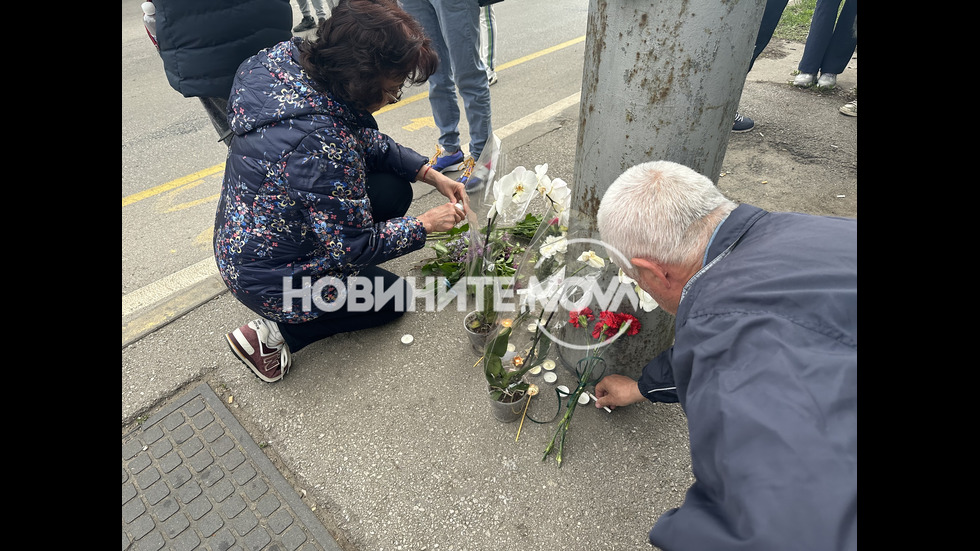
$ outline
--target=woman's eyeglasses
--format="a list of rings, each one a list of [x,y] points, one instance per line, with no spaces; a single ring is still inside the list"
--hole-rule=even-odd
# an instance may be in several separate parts
[[[399,86],[393,93],[391,90],[383,90],[388,99],[390,104],[396,103],[400,100],[402,96],[403,86]]]

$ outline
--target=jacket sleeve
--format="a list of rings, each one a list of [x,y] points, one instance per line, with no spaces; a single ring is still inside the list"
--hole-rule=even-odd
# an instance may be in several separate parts
[[[673,351],[672,347],[657,356],[645,366],[638,382],[638,388],[645,397],[652,402],[674,403],[678,402],[678,396],[670,361]]]
[[[365,158],[369,171],[389,171],[410,182],[414,182],[419,170],[429,159],[407,147],[401,146],[390,137],[374,129],[368,128],[362,128],[362,141],[365,145]]]
[[[360,147],[349,131],[332,127],[319,129],[304,140],[290,156],[287,162],[287,171],[291,189],[303,210],[308,213],[311,229],[324,247],[323,270],[345,275],[353,274],[368,266],[379,264],[421,248],[425,245],[426,233],[422,224],[417,218],[408,216],[380,222],[374,222],[366,189],[366,171],[371,170],[368,158],[359,153]],[[405,177],[410,169],[406,163],[393,166],[399,170],[396,174]],[[420,157],[419,165],[407,180],[411,182],[424,160]]]

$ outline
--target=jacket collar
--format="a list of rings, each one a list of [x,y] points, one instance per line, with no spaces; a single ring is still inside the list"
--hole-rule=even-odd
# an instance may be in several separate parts
[[[732,211],[726,219],[722,222],[708,248],[706,256],[709,262],[731,246],[753,225],[762,217],[769,213],[763,209],[749,204],[741,204]]]
[[[750,228],[769,212],[752,205],[742,204],[732,211],[725,220],[721,222],[708,246],[705,262],[701,269],[692,276],[683,287],[678,307],[678,316],[687,312],[685,299],[699,278],[715,264],[730,253],[744,234]]]

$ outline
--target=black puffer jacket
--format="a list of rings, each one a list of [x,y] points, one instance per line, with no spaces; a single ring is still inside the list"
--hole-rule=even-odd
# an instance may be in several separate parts
[[[292,10],[288,0],[153,0],[156,11],[157,39],[167,78],[172,87],[186,97],[209,97],[228,98],[236,71],[242,62],[260,50],[291,38]]]

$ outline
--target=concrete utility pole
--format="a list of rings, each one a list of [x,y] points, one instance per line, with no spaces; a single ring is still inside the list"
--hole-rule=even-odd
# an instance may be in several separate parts
[[[645,161],[668,160],[684,164],[717,182],[765,6],[764,0],[590,0],[572,203],[572,208],[583,215],[572,220],[571,233],[597,236],[595,217],[601,200],[609,185],[627,168]],[[610,351],[621,373],[636,374],[653,356],[671,346],[673,339],[673,317],[658,308],[651,313],[637,312],[644,328],[637,338],[626,339],[631,343]]]

